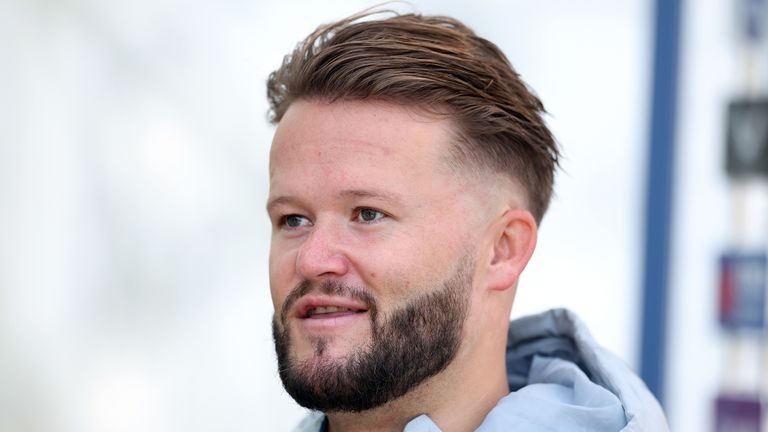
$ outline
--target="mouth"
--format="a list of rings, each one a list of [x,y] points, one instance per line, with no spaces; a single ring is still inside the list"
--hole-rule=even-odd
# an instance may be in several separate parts
[[[298,301],[294,308],[294,316],[302,321],[307,323],[312,322],[330,321],[339,322],[360,317],[366,314],[369,310],[368,306],[354,299],[340,297],[318,296],[306,296]]]
[[[333,306],[318,306],[310,309],[301,317],[304,319],[324,319],[364,313],[367,310],[361,309],[353,309],[345,307]]]

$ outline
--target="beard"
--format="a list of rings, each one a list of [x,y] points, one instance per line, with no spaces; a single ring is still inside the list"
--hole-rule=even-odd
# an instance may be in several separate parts
[[[379,324],[377,302],[366,288],[348,286],[334,281],[327,281],[314,288],[307,280],[298,285],[286,299],[278,321],[277,314],[273,320],[273,334],[281,380],[287,392],[301,406],[319,411],[356,412],[373,409],[404,395],[429,378],[444,370],[451,362],[458,351],[470,301],[472,267],[468,254],[459,263],[457,270],[437,288],[419,296],[391,312]],[[313,357],[299,362],[291,354],[291,336],[288,329],[287,317],[289,308],[296,300],[312,291],[335,295],[342,295],[359,300],[367,305],[371,321],[371,337],[367,343],[341,358],[322,356],[329,341],[321,336],[311,340],[315,348]]]

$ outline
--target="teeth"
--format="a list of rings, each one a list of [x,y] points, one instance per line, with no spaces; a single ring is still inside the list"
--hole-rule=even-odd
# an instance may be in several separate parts
[[[339,312],[348,312],[352,310],[350,309],[341,307],[331,306],[325,307],[317,307],[309,311],[310,316],[319,314],[323,314]]]

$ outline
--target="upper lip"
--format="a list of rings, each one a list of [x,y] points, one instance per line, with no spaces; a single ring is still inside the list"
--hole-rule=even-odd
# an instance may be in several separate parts
[[[307,295],[297,301],[293,308],[294,315],[299,318],[307,318],[311,310],[318,307],[327,307],[332,306],[349,309],[355,311],[366,311],[369,309],[367,305],[358,300],[346,297],[336,297],[321,295]]]

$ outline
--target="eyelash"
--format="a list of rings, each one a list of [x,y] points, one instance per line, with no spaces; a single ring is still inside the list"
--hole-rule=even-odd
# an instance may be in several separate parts
[[[288,221],[289,219],[294,217],[301,218],[307,220],[311,225],[311,221],[307,218],[306,217],[299,214],[287,214],[289,215],[282,216],[279,221],[279,226],[282,228],[290,230],[296,229],[300,228],[300,226],[294,227],[288,226]]]
[[[380,216],[371,221],[360,220],[361,223],[369,225],[378,223],[382,219],[389,217],[389,215],[382,211],[369,207],[358,207],[353,212],[355,219],[360,219],[362,212],[367,211],[371,211],[376,213]]]

